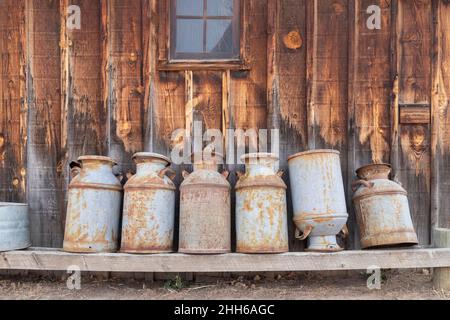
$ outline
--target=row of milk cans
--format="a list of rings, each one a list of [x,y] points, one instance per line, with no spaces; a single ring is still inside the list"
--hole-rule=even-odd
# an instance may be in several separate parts
[[[183,170],[183,180],[180,187],[179,218],[176,222],[176,187],[173,181],[175,174],[170,168],[171,161],[165,156],[152,153],[136,153],[133,158],[137,166],[137,173],[129,179],[124,187],[113,173],[114,161],[108,157],[96,156],[81,156],[72,168],[73,178],[69,186],[68,207],[63,250],[70,252],[100,252],[157,253],[173,252],[175,224],[179,223],[178,252],[191,254],[218,254],[231,252],[232,219],[231,208],[231,188],[227,171],[219,172],[220,155],[194,157],[192,174]],[[299,153],[288,158],[289,174],[297,240],[307,240],[307,251],[331,252],[342,250],[335,239],[338,234],[346,235],[347,210],[338,150],[315,150]],[[245,173],[239,173],[235,188],[235,217],[236,251],[240,253],[281,253],[289,251],[286,185],[282,178],[283,172],[277,169],[278,156],[268,153],[253,153],[242,156],[246,168]],[[361,246],[365,248],[401,244],[417,244],[417,238],[411,219],[405,190],[398,184],[388,179],[391,166],[384,164],[361,167],[357,173],[360,179],[353,184],[355,210],[361,237]]]

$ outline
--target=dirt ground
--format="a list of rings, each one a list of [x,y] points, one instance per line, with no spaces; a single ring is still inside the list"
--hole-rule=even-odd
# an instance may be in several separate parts
[[[313,273],[289,274],[270,274],[232,275],[229,279],[203,280],[192,282],[183,281],[180,277],[176,277],[172,280],[160,281],[152,281],[114,278],[110,276],[106,279],[100,279],[96,275],[82,275],[80,290],[69,290],[66,283],[67,276],[63,275],[45,276],[29,275],[6,275],[0,276],[0,299],[122,299],[236,299],[382,299],[450,299],[450,291],[437,291],[433,289],[430,271],[426,270],[403,271],[393,270],[383,271],[381,290],[369,290],[366,285],[368,275],[359,272],[322,274]]]

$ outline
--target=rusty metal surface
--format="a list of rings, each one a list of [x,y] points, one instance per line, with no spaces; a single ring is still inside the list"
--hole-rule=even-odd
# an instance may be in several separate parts
[[[353,198],[360,235],[362,248],[402,245],[413,245],[419,243],[416,235],[410,213],[407,192],[397,183],[388,179],[390,171],[390,166],[385,164],[375,164],[363,167],[357,170],[357,175],[361,180],[355,181],[353,186],[355,192]]]
[[[132,253],[164,253],[173,251],[173,244],[175,212],[175,186],[171,179],[167,176],[170,160],[164,156],[152,153],[136,153],[133,158],[137,166],[137,173],[129,179],[124,188],[125,192],[124,203],[122,229],[121,252]]]
[[[6,203],[0,202],[0,251],[7,251],[23,249],[27,248],[31,246],[30,231],[30,223],[29,218],[28,205],[16,203]]]
[[[291,184],[294,213],[294,222],[297,228],[297,238],[301,240],[308,239],[307,251],[333,252],[342,250],[337,243],[336,239],[336,235],[345,229],[348,216],[347,212],[343,182],[339,156],[339,152],[334,150],[312,150],[292,155],[288,160],[290,180]]]
[[[260,153],[243,155],[242,160],[246,165],[246,172],[240,178],[236,185],[236,228],[237,252],[242,253],[281,253],[289,251],[288,239],[287,216],[286,193],[286,186],[281,178],[282,172],[277,173],[276,163],[279,159],[275,154]]]
[[[122,187],[119,181],[114,175],[112,169],[115,164],[113,160],[107,157],[95,156],[83,156],[78,159],[81,163],[81,167],[76,170],[75,175],[69,186],[67,214],[63,250],[70,252],[81,252],[85,253],[94,252],[116,252],[118,249],[118,243],[121,207],[122,199]]]
[[[180,187],[180,219],[179,252],[183,253],[200,254],[218,254],[231,252],[231,222],[230,185],[227,180],[228,172],[219,173],[217,159],[208,160],[204,160],[194,163],[194,171],[190,174],[183,172],[184,180]]]

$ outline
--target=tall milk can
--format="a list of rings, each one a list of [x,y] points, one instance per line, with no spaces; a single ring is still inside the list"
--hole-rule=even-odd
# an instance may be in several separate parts
[[[274,154],[262,153],[247,154],[242,156],[242,161],[246,166],[246,170],[245,174],[241,174],[236,185],[236,226],[237,252],[244,253],[280,253],[289,251],[287,221],[286,186],[281,177],[283,173],[282,171],[277,172],[276,164],[279,158]]]
[[[80,167],[73,169],[75,176],[69,185],[67,214],[63,250],[70,252],[82,253],[101,252],[115,252],[118,248],[118,244],[122,193],[122,185],[113,173],[113,166],[117,164],[110,157],[96,156],[83,156],[78,159],[80,163]]]
[[[137,166],[137,173],[129,179],[124,187],[125,193],[123,215],[121,251],[129,253],[161,253],[173,251],[173,243],[175,212],[175,193],[176,187],[168,175],[170,175],[173,179],[174,173],[169,167],[171,162],[167,157],[157,154],[151,153],[138,153],[132,156]]]
[[[387,164],[373,164],[362,167],[357,170],[357,175],[360,180],[353,182],[353,189],[354,193],[353,200],[358,224],[360,232],[361,244],[362,248],[401,245],[413,245],[419,243],[416,235],[410,213],[407,192],[396,182],[389,180],[389,175],[391,170],[391,166]]]
[[[0,202],[0,252],[23,249],[27,248],[31,246],[29,213],[27,204],[13,203],[6,203]]]
[[[308,238],[307,251],[331,252],[343,250],[337,243],[336,237],[341,231],[346,233],[346,224],[348,216],[347,212],[343,182],[339,156],[340,152],[333,150],[313,150],[299,153],[289,157],[288,161],[292,194],[294,214],[294,222],[297,228],[296,237],[301,240]]]
[[[227,180],[228,172],[224,171],[221,175],[218,171],[221,155],[217,154],[212,157],[207,158],[199,155],[200,160],[195,160],[193,164],[194,171],[190,174],[185,171],[182,173],[185,179],[180,187],[181,198],[180,203],[180,219],[179,252],[183,253],[198,254],[218,254],[231,252],[231,224],[230,185]]]

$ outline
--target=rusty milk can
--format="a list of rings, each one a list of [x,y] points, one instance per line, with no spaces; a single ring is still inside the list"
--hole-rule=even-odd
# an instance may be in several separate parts
[[[137,173],[129,179],[124,188],[125,192],[124,203],[122,229],[121,251],[129,253],[156,253],[173,252],[173,246],[174,224],[175,214],[175,192],[176,188],[171,179],[166,176],[170,174],[173,179],[174,173],[169,167],[171,162],[167,157],[158,154],[150,153],[136,153],[133,158],[137,166]]]
[[[301,240],[308,239],[307,251],[331,252],[342,250],[337,243],[336,236],[342,231],[345,235],[347,232],[346,223],[348,217],[340,161],[339,152],[334,150],[315,150],[298,153],[292,156],[288,159],[294,214],[294,222],[296,226],[296,237]]]
[[[182,173],[185,179],[180,187],[181,198],[180,203],[180,219],[179,252],[193,254],[219,254],[231,252],[231,226],[230,185],[227,180],[228,172],[224,171],[221,175],[218,171],[221,155],[216,154],[212,157],[204,158],[193,163],[194,171],[190,174],[185,171]],[[203,158],[200,154],[199,158]]]
[[[27,248],[31,246],[29,213],[27,204],[11,203],[6,203],[0,202],[0,252],[23,249]]]
[[[80,166],[72,169],[75,175],[69,186],[68,197],[68,203],[64,241],[63,247],[65,251],[72,252],[86,253],[95,252],[115,252],[118,248],[118,243],[122,194],[122,185],[112,171],[113,167],[116,163],[110,158],[101,156],[83,156],[78,159]]]
[[[286,186],[281,177],[283,173],[282,171],[277,172],[276,163],[279,159],[275,154],[265,153],[254,153],[241,156],[246,165],[246,174],[241,174],[236,185],[236,222],[237,252],[242,253],[280,253],[289,251],[288,238],[287,218],[286,195]]]
[[[362,167],[357,170],[357,175],[361,180],[354,181],[353,186],[354,195],[353,200],[358,224],[360,232],[361,244],[362,248],[401,245],[416,245],[418,241],[411,218],[407,196],[407,192],[396,182],[389,180],[389,176],[391,169],[390,164],[373,164]]]

